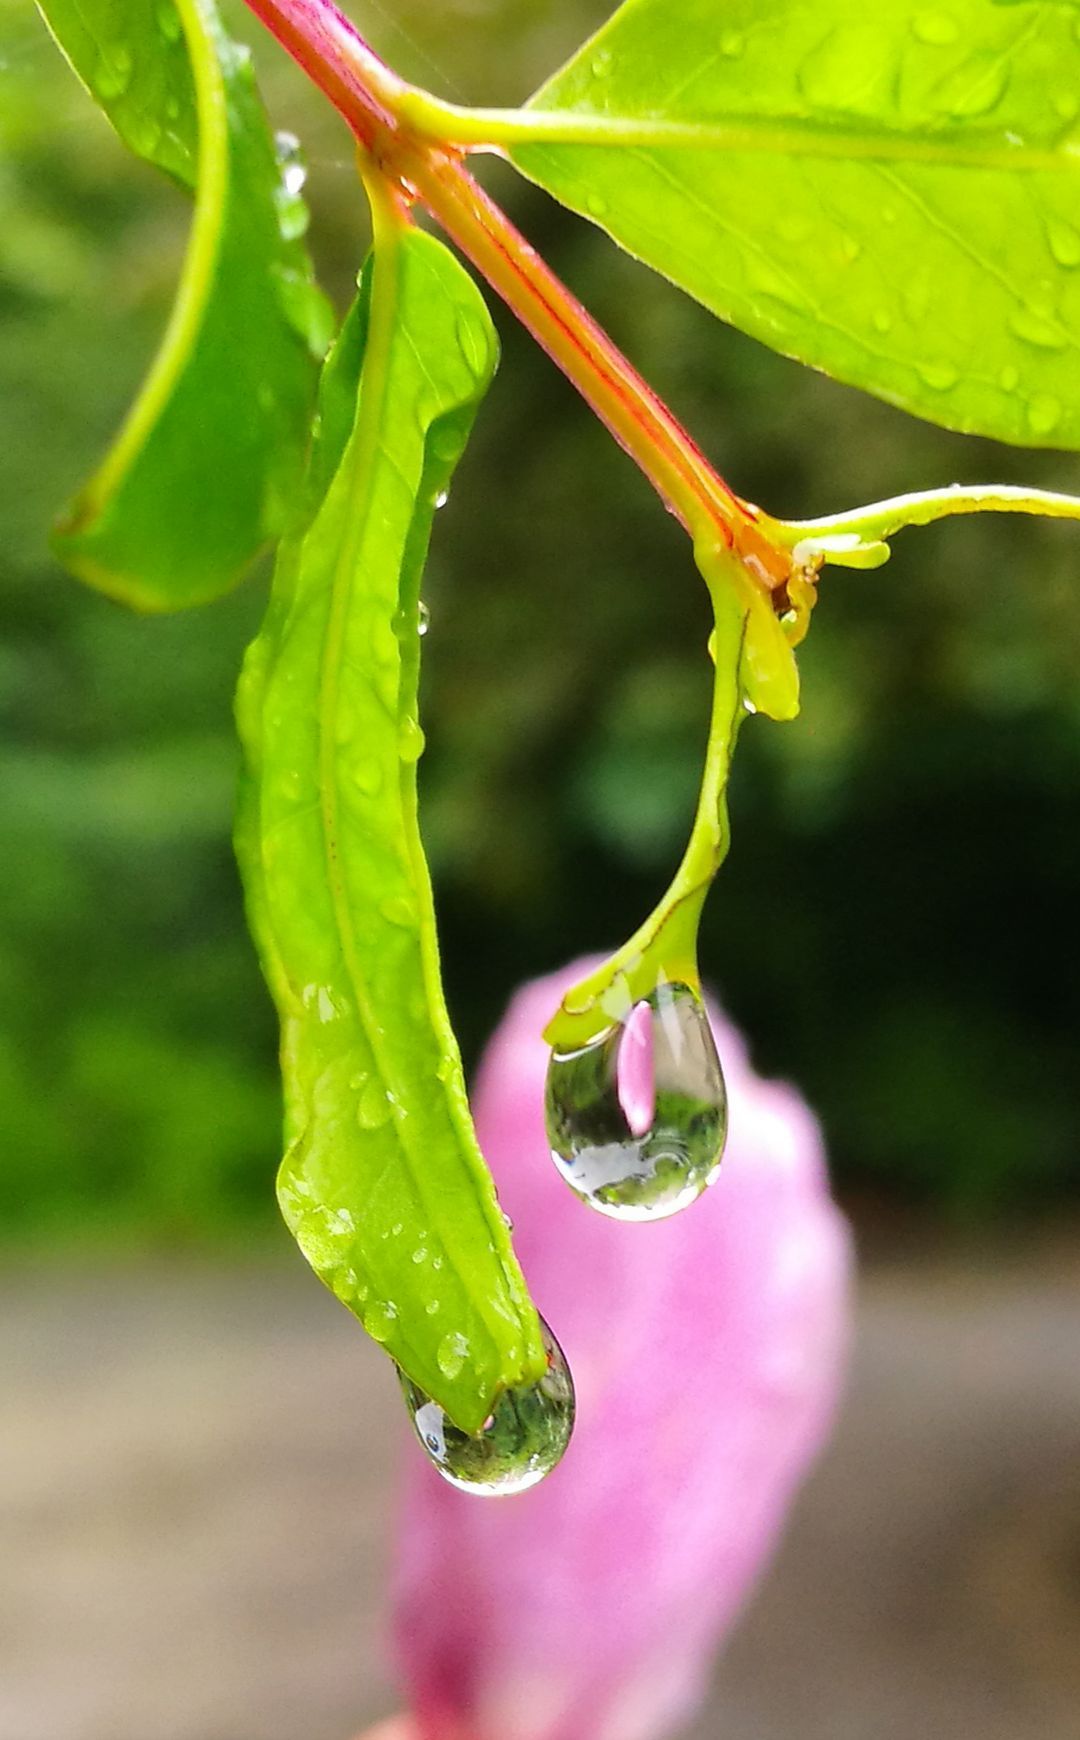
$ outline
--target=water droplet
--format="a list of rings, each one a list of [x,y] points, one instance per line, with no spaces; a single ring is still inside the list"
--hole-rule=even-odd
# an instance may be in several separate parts
[[[156,9],[156,18],[159,29],[167,41],[175,43],[179,41],[182,34],[182,25],[177,7],[168,0],[161,0]]]
[[[446,506],[449,500],[449,490],[443,489],[438,492],[435,498],[434,505],[436,510],[440,510]]]
[[[610,75],[613,59],[612,52],[608,49],[599,49],[591,61],[591,70],[594,77],[599,78],[604,78]]]
[[[471,1350],[468,1338],[460,1332],[451,1332],[444,1336],[439,1345],[436,1357],[439,1370],[451,1382],[460,1375]]]
[[[415,1265],[419,1265],[427,1261],[428,1253],[426,1246],[420,1245],[413,1251],[412,1260]]]
[[[587,197],[586,206],[588,211],[594,218],[602,218],[608,210],[607,201],[599,195],[592,194]]]
[[[935,391],[947,391],[956,386],[960,374],[953,365],[945,361],[922,363],[917,371],[926,386]]]
[[[384,1344],[389,1338],[398,1315],[396,1306],[388,1301],[373,1300],[365,1309],[363,1319],[365,1329],[377,1341]]]
[[[102,51],[93,79],[94,91],[105,102],[110,102],[120,97],[129,87],[133,66],[133,58],[128,48],[122,44]]]
[[[1008,325],[1015,335],[1034,347],[1054,351],[1064,349],[1069,340],[1058,322],[1053,317],[1026,306],[1021,306],[1010,313]]]
[[[1063,120],[1067,122],[1074,121],[1080,111],[1080,98],[1072,91],[1068,89],[1063,89],[1056,94],[1053,100],[1053,104],[1056,114]]]
[[[490,365],[490,343],[487,330],[472,315],[461,312],[457,317],[455,329],[459,348],[463,359],[474,378],[478,381],[485,376]],[[459,441],[457,452],[461,445]]]
[[[1058,426],[1062,415],[1062,405],[1057,398],[1049,394],[1040,394],[1032,398],[1028,407],[1028,423],[1032,433],[1038,436],[1048,436]]]
[[[888,74],[881,52],[877,25],[857,20],[830,31],[802,60],[797,80],[803,96],[813,108],[851,114],[878,113]]]
[[[720,50],[723,57],[729,59],[739,59],[745,51],[745,37],[743,33],[737,30],[728,30],[722,33],[720,40]]]
[[[438,1314],[440,1307],[440,1302],[434,1299],[429,1301],[425,1308],[427,1315],[432,1316]]]
[[[967,119],[985,115],[997,108],[1004,96],[1011,78],[1011,68],[1006,59],[998,55],[988,54],[984,56],[974,56],[945,76],[937,86],[933,94],[934,106],[955,119]]]
[[[392,1110],[389,1095],[376,1077],[367,1082],[361,1091],[357,1103],[356,1119],[362,1129],[375,1130],[383,1127],[391,1118]]]
[[[401,725],[398,740],[398,753],[403,762],[417,762],[424,752],[426,742],[425,735],[417,719],[410,716]]]
[[[370,759],[356,761],[352,770],[353,782],[364,795],[374,797],[383,788],[383,772],[379,763]]]
[[[854,262],[860,255],[862,251],[862,245],[855,237],[845,235],[841,238],[840,245],[841,257],[847,262]]]
[[[460,1490],[482,1496],[511,1496],[538,1484],[558,1464],[570,1440],[574,1418],[574,1391],[569,1366],[548,1326],[541,1323],[548,1369],[536,1383],[504,1391],[478,1435],[469,1435],[453,1424],[441,1406],[399,1372],[406,1403],[419,1443],[442,1476]],[[438,1351],[441,1370],[444,1347],[452,1363],[457,1354],[452,1345],[464,1342],[467,1351],[465,1336],[446,1336]]]
[[[1012,365],[1006,365],[999,373],[999,383],[1003,390],[1008,393],[1014,392],[1018,386],[1020,377],[1018,369]]]
[[[430,613],[429,608],[425,602],[421,600],[418,605],[417,632],[420,637],[426,636],[430,627]],[[439,505],[444,505],[447,498],[444,494]]]
[[[921,42],[928,45],[944,46],[955,42],[959,35],[959,27],[955,18],[949,13],[937,11],[924,11],[915,15],[911,24],[912,34]]]
[[[412,901],[404,895],[390,896],[382,902],[379,909],[382,917],[389,923],[398,927],[411,930],[416,928],[418,923],[416,907]]]
[[[332,308],[318,288],[305,273],[287,266],[276,265],[272,270],[280,304],[286,319],[316,359],[322,359],[334,336],[334,317]]]
[[[1059,265],[1070,269],[1080,266],[1080,232],[1072,224],[1060,219],[1050,219],[1047,226],[1048,239],[1051,252]]]
[[[552,1157],[572,1189],[597,1210],[620,1220],[662,1219],[687,1206],[714,1180],[726,1136],[727,1106],[723,1077],[705,1010],[698,996],[685,984],[664,982],[627,1017],[580,1051],[552,1054],[547,1075],[546,1118]]]
[[[876,331],[884,336],[892,328],[892,316],[886,308],[878,308],[873,314],[873,324]]]
[[[280,179],[274,195],[280,232],[284,240],[296,240],[303,236],[308,226],[309,212],[301,195],[307,178],[307,171],[301,154],[300,143],[294,134],[282,131],[275,134],[275,147],[279,167]]]

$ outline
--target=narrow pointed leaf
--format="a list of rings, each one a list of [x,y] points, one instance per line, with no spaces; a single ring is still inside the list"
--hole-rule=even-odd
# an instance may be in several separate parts
[[[306,215],[295,184],[296,168],[279,164],[245,51],[227,39],[208,0],[40,0],[49,26],[73,67],[132,150],[196,193],[195,214],[178,295],[164,339],[139,397],[103,466],[73,503],[54,537],[58,556],[85,581],[144,610],[167,610],[204,601],[230,588],[263,544],[283,533],[295,512],[320,357],[330,336],[332,317],[315,284],[301,237]]]
[[[282,1018],[287,1148],[278,1188],[284,1214],[312,1266],[409,1375],[468,1431],[480,1428],[499,1390],[540,1377],[545,1367],[539,1328],[472,1128],[461,1067],[441,991],[431,890],[416,821],[416,766],[423,740],[417,718],[420,579],[436,503],[446,487],[496,363],[495,335],[480,295],[451,254],[430,236],[393,226],[365,272],[361,299],[327,365],[309,487],[315,515],[307,532],[282,544],[268,619],[247,658],[237,706],[249,769],[238,825],[238,847],[255,931]]]
[[[882,1],[860,7],[837,0],[631,0],[538,94],[512,133],[517,167],[718,314],[776,348],[946,426],[1029,445],[1080,446],[1080,23],[1075,6],[994,0]]]

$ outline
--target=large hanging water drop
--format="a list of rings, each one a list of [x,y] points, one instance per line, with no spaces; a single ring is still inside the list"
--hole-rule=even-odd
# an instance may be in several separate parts
[[[547,1075],[546,1122],[553,1159],[572,1189],[595,1210],[621,1220],[664,1219],[692,1203],[716,1178],[727,1130],[727,1098],[722,1072],[705,1009],[698,995],[686,984],[663,981],[626,1018],[579,1051],[553,1051]]]
[[[456,1427],[440,1405],[398,1371],[412,1423],[422,1447],[441,1475],[459,1490],[483,1496],[509,1496],[524,1492],[541,1481],[557,1465],[565,1451],[573,1429],[575,1405],[572,1377],[565,1356],[547,1325],[540,1320],[548,1368],[538,1382],[504,1391],[480,1433],[473,1436]]]

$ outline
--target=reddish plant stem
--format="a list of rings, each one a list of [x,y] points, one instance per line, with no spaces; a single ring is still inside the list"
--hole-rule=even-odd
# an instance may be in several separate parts
[[[460,149],[418,133],[401,115],[401,99],[412,89],[379,59],[331,0],[247,0],[247,4],[343,115],[363,149],[390,183],[420,198],[450,237],[564,372],[621,446],[629,453],[697,545],[723,545],[735,550],[759,585],[781,594],[793,572],[790,551],[768,537],[758,511],[733,494],[671,412],[599,325],[468,172]]]

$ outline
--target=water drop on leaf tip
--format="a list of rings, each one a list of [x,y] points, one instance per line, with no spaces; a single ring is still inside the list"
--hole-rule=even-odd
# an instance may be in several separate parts
[[[575,1405],[573,1382],[564,1354],[547,1325],[540,1320],[548,1368],[537,1382],[504,1391],[478,1434],[465,1433],[450,1420],[443,1408],[399,1370],[399,1378],[412,1424],[422,1448],[442,1477],[461,1491],[481,1496],[513,1496],[539,1483],[557,1465],[566,1450],[573,1429]],[[468,1339],[459,1333],[444,1336],[437,1355],[440,1368],[448,1377],[458,1376],[464,1367],[469,1351]]]
[[[555,1165],[578,1196],[596,1211],[620,1220],[662,1220],[691,1205],[715,1179],[727,1135],[727,1096],[721,1067],[702,1000],[687,984],[664,981],[626,1017],[578,1051],[553,1051],[548,1068],[545,1109],[549,1145]]]

